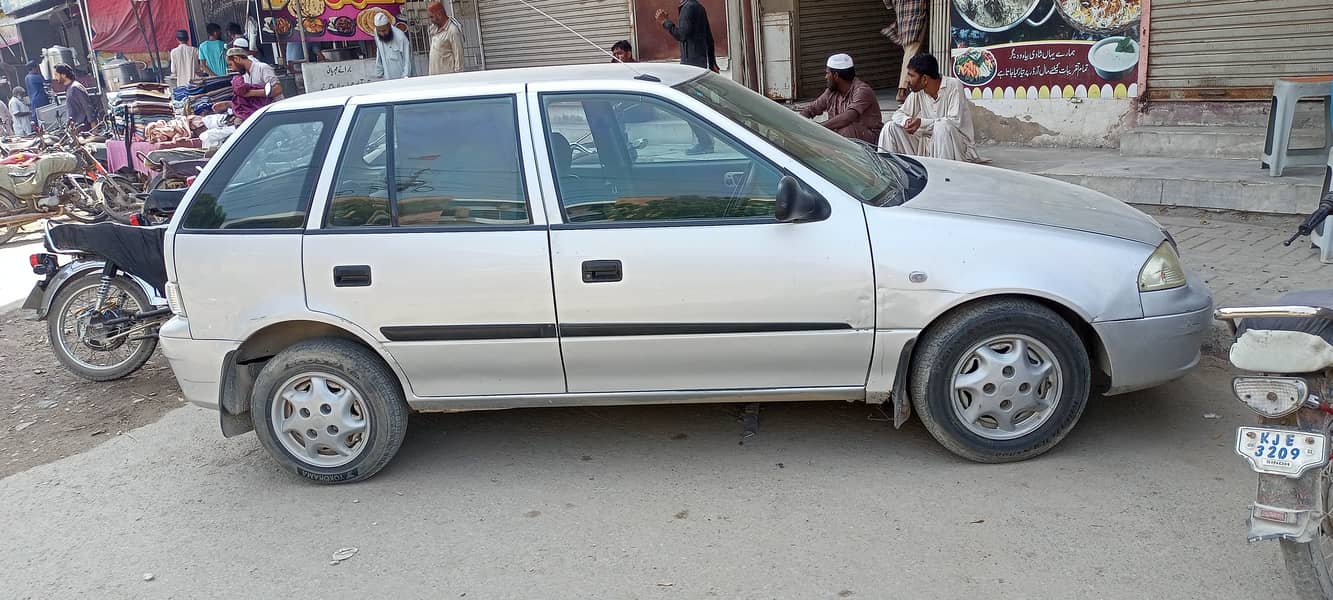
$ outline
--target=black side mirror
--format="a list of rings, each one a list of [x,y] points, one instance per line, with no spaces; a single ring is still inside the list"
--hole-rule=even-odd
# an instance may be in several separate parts
[[[806,187],[793,177],[784,175],[779,184],[776,200],[775,214],[778,221],[788,223],[800,223],[821,221],[827,219],[831,213],[831,207],[825,198],[817,192]]]

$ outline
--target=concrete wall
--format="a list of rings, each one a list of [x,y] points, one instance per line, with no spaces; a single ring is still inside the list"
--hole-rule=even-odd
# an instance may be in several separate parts
[[[1031,146],[1102,148],[1115,148],[1119,146],[1120,133],[1126,127],[1132,113],[1132,99],[1097,99],[1069,98],[1065,99],[974,99],[972,114],[978,142],[989,144],[1013,144]]]

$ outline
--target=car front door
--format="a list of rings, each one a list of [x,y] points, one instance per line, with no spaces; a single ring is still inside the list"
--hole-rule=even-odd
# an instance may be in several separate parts
[[[861,206],[849,197],[832,195],[832,216],[819,222],[796,224],[777,222],[774,206],[779,181],[787,172],[786,156],[766,156],[762,141],[737,126],[718,127],[686,108],[693,100],[681,97],[674,100],[633,92],[568,93],[529,89],[529,105],[546,130],[535,140],[549,158],[542,163],[547,210],[551,218],[552,266],[563,356],[570,393],[859,387],[865,384],[872,347],[874,292],[870,253]]]
[[[540,204],[528,202],[536,179],[527,142],[525,98],[517,87],[492,95],[366,103],[349,107],[344,137],[334,145],[343,149],[326,197],[305,236],[303,258],[308,307],[348,319],[375,335],[404,370],[417,397],[559,393],[566,391],[556,331],[545,216]]]

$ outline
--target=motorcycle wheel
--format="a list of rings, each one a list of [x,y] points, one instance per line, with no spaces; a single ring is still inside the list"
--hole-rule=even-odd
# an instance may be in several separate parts
[[[1298,598],[1305,600],[1333,600],[1333,566],[1329,557],[1333,555],[1333,525],[1327,517],[1321,525],[1319,534],[1312,542],[1300,543],[1281,539],[1280,544],[1285,564]],[[1333,483],[1333,467],[1326,467],[1321,476],[1321,482],[1319,488],[1322,493],[1318,506],[1327,514]]]
[[[108,309],[99,314],[95,311],[101,273],[90,273],[71,281],[59,291],[47,317],[49,342],[58,360],[75,375],[94,381],[109,381],[122,378],[139,369],[150,359],[157,345],[156,336],[145,339],[128,339],[138,334],[123,335],[136,325],[129,323],[108,327],[97,324],[102,320],[130,315],[153,308],[148,297],[137,284],[124,277],[117,277],[112,280],[107,302]]]
[[[5,190],[0,190],[0,214],[3,214],[19,210],[21,207],[17,199],[12,194]],[[8,243],[19,231],[21,227],[18,225],[10,225],[8,226],[0,226],[0,246]]]
[[[83,223],[93,223],[105,221],[108,215],[96,199],[92,180],[82,175],[72,175],[78,182],[79,190],[65,178],[63,174],[53,174],[48,178],[44,189],[47,195],[59,197],[65,208],[65,212],[70,218]],[[85,201],[85,193],[89,195]]]
[[[101,201],[103,210],[112,220],[124,224],[130,224],[130,219],[133,214],[140,212],[143,208],[143,202],[137,197],[137,187],[128,177],[113,174],[102,177],[97,180],[94,186],[95,195]]]

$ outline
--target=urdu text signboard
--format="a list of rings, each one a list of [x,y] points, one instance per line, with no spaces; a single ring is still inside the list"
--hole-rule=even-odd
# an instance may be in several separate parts
[[[1138,41],[1142,9],[1141,0],[951,0],[951,64],[944,67],[967,86],[973,99],[1124,98],[1138,96],[1137,80],[1141,48]]]

